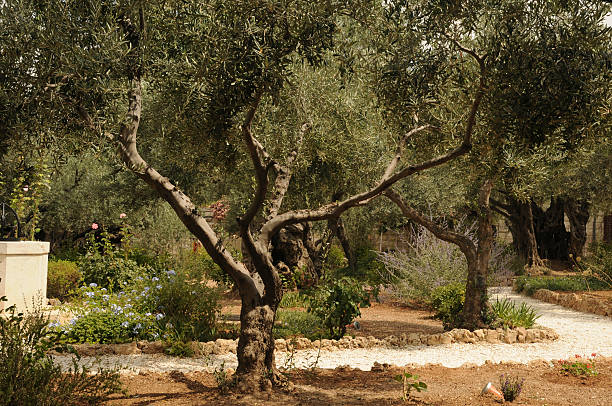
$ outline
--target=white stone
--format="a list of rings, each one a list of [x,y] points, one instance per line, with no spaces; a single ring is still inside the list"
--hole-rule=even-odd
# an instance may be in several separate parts
[[[12,305],[16,306],[18,312],[30,311],[47,304],[47,273],[49,246],[49,242],[27,241],[0,242],[0,297],[6,296],[8,302],[0,302],[0,309],[4,309]]]

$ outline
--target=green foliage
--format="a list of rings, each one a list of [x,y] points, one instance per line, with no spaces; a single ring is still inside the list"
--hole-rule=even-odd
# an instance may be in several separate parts
[[[145,296],[143,301],[146,308],[151,312],[157,311],[162,312],[165,316],[166,327],[188,340],[207,341],[212,339],[217,335],[216,324],[220,310],[219,297],[219,289],[206,286],[203,271],[188,273],[179,272],[175,275],[170,274],[165,278],[153,278],[147,284],[153,293]]]
[[[467,266],[465,257],[461,252],[457,245],[438,239],[435,235],[424,228],[420,227],[412,230],[405,241],[410,249],[399,249],[392,251],[379,253],[379,258],[385,267],[381,272],[381,278],[392,290],[395,296],[407,302],[412,301],[427,302],[431,297],[434,290],[440,286],[464,283],[467,273]],[[471,231],[466,228],[466,235]]]
[[[596,243],[591,246],[590,250],[592,254],[587,257],[585,261],[580,261],[580,258],[572,258],[575,267],[583,273],[584,275],[591,276],[612,289],[612,243]]]
[[[445,330],[449,330],[458,325],[461,319],[461,314],[465,299],[465,284],[458,283],[448,285],[439,287],[433,290],[431,296],[430,304],[435,311],[434,317],[442,321]]]
[[[576,376],[582,377],[587,377],[599,375],[598,374],[594,357],[597,355],[593,353],[592,356],[594,358],[584,357],[584,358],[577,354],[575,356],[573,361],[561,360],[560,362],[560,367],[562,372]]]
[[[102,368],[95,374],[91,374],[87,368],[79,366],[75,359],[71,368],[67,371],[62,371],[59,365],[54,364],[52,357],[46,351],[60,346],[61,334],[48,329],[48,319],[40,313],[34,313],[27,316],[15,313],[15,307],[0,311],[0,405],[39,405],[43,406],[66,405],[100,404],[107,396],[120,390],[119,373]]]
[[[71,305],[71,310],[75,315],[75,319],[62,328],[70,342],[99,342],[103,343],[124,342],[139,339],[155,340],[163,338],[170,342],[206,341],[214,338],[217,333],[217,319],[220,308],[218,301],[219,297],[218,289],[207,287],[198,275],[177,274],[174,270],[170,270],[159,277],[155,276],[150,278],[136,277],[131,285],[124,285],[124,291],[112,292],[93,283],[89,286],[81,288],[82,300]]]
[[[191,345],[191,342],[185,340],[177,334],[173,334],[167,335],[166,342],[166,346],[164,352],[168,355],[179,357],[191,357],[194,355],[194,351]]]
[[[335,339],[340,339],[345,334],[347,326],[357,317],[361,316],[360,307],[366,307],[370,305],[370,294],[364,288],[363,283],[351,278],[343,277],[343,278],[331,280],[327,279],[313,292],[308,310],[308,312],[319,318],[324,328],[328,330],[331,337]]]
[[[517,377],[504,374],[500,374],[500,389],[505,399],[503,400],[511,402],[515,400],[520,394],[523,388],[525,379]]]
[[[275,338],[289,338],[297,336],[302,336],[314,340],[324,338],[329,338],[328,332],[322,328],[320,319],[316,316],[307,312],[295,310],[289,310],[279,309],[276,315],[276,323],[273,332]]]
[[[291,291],[283,294],[279,307],[284,308],[292,308],[301,307],[306,308],[309,304],[309,296],[299,291]]]
[[[518,306],[512,301],[506,298],[502,300],[497,299],[491,306],[492,316],[494,317],[493,324],[494,327],[512,328],[521,327],[530,328],[534,326],[536,320],[540,317],[531,306],[522,303],[520,307]]]
[[[570,292],[574,291],[595,290],[605,290],[610,288],[607,284],[596,278],[579,276],[557,277],[532,277],[523,275],[518,277],[515,281],[515,290],[518,292],[523,292],[527,295],[531,296],[539,289],[546,289],[554,291],[566,291]]]
[[[404,374],[398,374],[393,377],[394,380],[403,384],[402,397],[403,400],[406,401],[410,399],[410,394],[413,389],[419,392],[427,390],[427,384],[421,381],[418,381],[419,376],[415,374],[414,375],[407,372],[402,373]]]
[[[97,240],[94,232],[88,233],[88,244],[86,254],[79,259],[79,269],[83,276],[83,279],[86,284],[94,284],[111,290],[119,288],[129,283],[136,277],[146,275],[150,275],[154,272],[153,268],[146,265],[141,266],[135,261],[128,258],[128,252],[117,246],[111,243],[111,236],[106,230],[102,230],[99,241]],[[93,227],[96,229],[100,226],[94,223]]]
[[[127,315],[111,313],[101,310],[99,311],[93,311],[77,318],[70,328],[68,335],[70,341],[82,343],[120,343],[130,341],[135,338],[138,338],[138,334],[133,332],[129,327],[132,319]]]
[[[52,298],[56,298],[64,301],[72,295],[80,285],[82,281],[82,277],[75,262],[64,260],[49,260],[48,265],[47,296]]]

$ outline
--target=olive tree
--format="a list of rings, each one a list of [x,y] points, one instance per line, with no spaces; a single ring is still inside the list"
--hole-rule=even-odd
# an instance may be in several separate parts
[[[32,130],[48,129],[53,137],[82,135],[93,145],[116,144],[123,164],[167,202],[187,229],[198,239],[216,264],[233,279],[241,296],[240,331],[237,350],[238,366],[236,373],[239,390],[254,390],[260,385],[281,384],[282,378],[275,367],[273,328],[277,308],[282,297],[282,282],[271,255],[271,240],[282,228],[300,223],[337,219],[347,210],[365,205],[406,177],[446,163],[466,153],[470,148],[478,108],[485,90],[482,80],[469,97],[473,99],[465,114],[465,125],[459,140],[446,140],[443,148],[415,155],[423,160],[403,164],[406,141],[428,132],[443,141],[446,137],[427,123],[396,132],[396,146],[372,185],[317,206],[287,210],[283,204],[302,143],[316,124],[306,119],[294,120],[294,147],[283,157],[272,156],[259,136],[258,118],[262,104],[274,99],[288,82],[301,80],[293,74],[295,64],[302,61],[317,69],[327,51],[333,49],[339,18],[365,19],[382,5],[365,1],[272,1],[256,0],[222,1],[55,1],[41,2],[25,0],[0,4],[0,32],[7,32],[11,41],[3,41],[3,76],[10,77],[10,84],[3,89],[5,99],[15,85],[22,90],[21,96],[35,107],[32,114],[40,119]],[[243,176],[251,180],[253,191],[245,210],[236,218],[238,233],[242,241],[242,261],[234,257],[198,207],[170,172],[166,177],[158,169],[168,157],[183,158],[174,165],[191,167],[193,160],[223,160],[242,154],[250,160],[251,170]],[[11,131],[30,121],[14,113]],[[213,181],[211,173],[194,170],[190,173]]]

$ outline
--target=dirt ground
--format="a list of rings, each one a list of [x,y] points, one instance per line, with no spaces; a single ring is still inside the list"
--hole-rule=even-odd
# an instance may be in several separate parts
[[[466,405],[498,405],[492,398],[480,396],[481,389],[490,381],[499,388],[499,376],[503,373],[525,378],[523,391],[513,404],[546,406],[561,405],[575,405],[612,406],[612,359],[597,361],[598,376],[586,378],[563,375],[559,367],[542,361],[534,362],[528,365],[509,364],[487,365],[477,367],[445,368],[437,365],[409,368],[408,372],[418,374],[420,380],[428,385],[428,391],[414,394],[409,402],[404,403],[401,398],[402,385],[391,378],[404,368],[392,367],[380,372],[368,372],[357,370],[296,370],[288,372],[287,376],[294,388],[288,390],[275,390],[254,395],[240,395],[220,392],[212,375],[207,373],[192,373],[144,374],[123,378],[128,395],[115,395],[105,405],[316,405],[400,405],[404,404],[461,406]]]

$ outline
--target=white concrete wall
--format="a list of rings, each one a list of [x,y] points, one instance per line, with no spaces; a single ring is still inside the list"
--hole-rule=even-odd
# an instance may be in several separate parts
[[[6,296],[9,302],[0,302],[0,308],[5,308],[14,304],[19,312],[29,311],[38,306],[46,306],[47,276],[49,242],[27,241],[19,241],[15,242],[0,242],[0,297]]]

